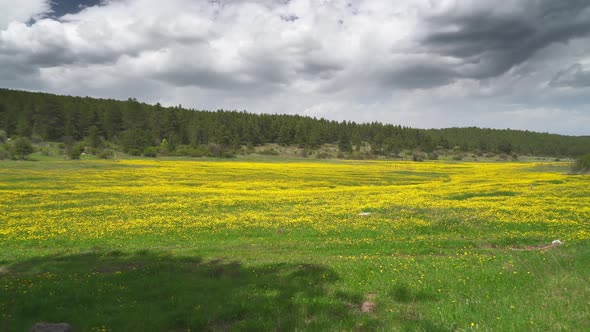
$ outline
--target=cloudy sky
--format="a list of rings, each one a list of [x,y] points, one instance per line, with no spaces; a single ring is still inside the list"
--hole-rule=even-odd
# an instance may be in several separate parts
[[[75,95],[123,99],[134,97],[142,101],[200,109],[234,109],[255,112],[300,114],[337,120],[378,121],[424,128],[460,126],[525,129],[575,135],[590,135],[590,0],[212,0],[53,0],[0,0],[0,87]]]

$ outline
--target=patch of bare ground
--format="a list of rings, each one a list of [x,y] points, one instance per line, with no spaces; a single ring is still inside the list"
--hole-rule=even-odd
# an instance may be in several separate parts
[[[8,268],[5,266],[0,266],[0,275],[8,274],[9,272]]]
[[[373,313],[376,307],[376,303],[374,301],[377,295],[373,294],[368,294],[365,301],[363,301],[360,307],[360,311],[363,313]]]

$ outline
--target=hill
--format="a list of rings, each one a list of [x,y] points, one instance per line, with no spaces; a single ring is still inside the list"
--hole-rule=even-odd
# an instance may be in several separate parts
[[[590,136],[578,137],[526,131],[471,128],[419,129],[377,122],[368,123],[340,122],[295,115],[269,114],[256,114],[227,110],[207,111],[147,104],[131,98],[126,101],[67,96],[0,89],[0,130],[8,137],[28,137],[35,141],[63,142],[65,147],[71,152],[79,142],[84,142],[83,147],[95,152],[107,148],[121,149],[130,154],[151,156],[159,154],[166,154],[227,156],[238,150],[254,151],[253,147],[274,143],[284,146],[295,146],[306,151],[314,151],[326,144],[336,144],[344,157],[362,153],[366,155],[396,157],[403,151],[427,154],[439,150],[457,151],[481,154],[491,153],[507,155],[514,154],[539,156],[572,157],[590,153]]]

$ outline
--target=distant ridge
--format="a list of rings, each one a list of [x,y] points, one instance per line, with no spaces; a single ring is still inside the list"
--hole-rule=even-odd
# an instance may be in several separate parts
[[[473,127],[437,129],[420,129],[377,122],[359,123],[348,121],[339,122],[296,115],[270,114],[256,114],[244,112],[219,110],[214,112],[146,104],[131,98],[125,101],[84,97],[63,96],[45,93],[0,89],[0,128],[9,136],[23,136],[46,141],[76,142],[92,137],[96,139],[117,144],[128,152],[141,153],[151,147],[159,147],[164,140],[171,151],[182,146],[200,147],[215,144],[227,149],[237,149],[243,146],[256,146],[269,143],[276,143],[287,146],[292,145],[307,149],[316,149],[324,144],[337,144],[343,153],[370,147],[370,153],[377,155],[394,156],[405,150],[419,151],[429,153],[439,149],[446,149],[477,153],[526,154],[540,156],[565,156],[574,157],[590,152],[590,136],[571,136],[510,129],[490,129]]]

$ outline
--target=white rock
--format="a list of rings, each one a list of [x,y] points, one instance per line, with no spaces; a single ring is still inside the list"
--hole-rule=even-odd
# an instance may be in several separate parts
[[[563,242],[557,239],[552,241],[552,245],[557,245],[555,246],[563,245]]]
[[[361,216],[368,216],[372,213],[368,212],[362,212],[357,215]]]

